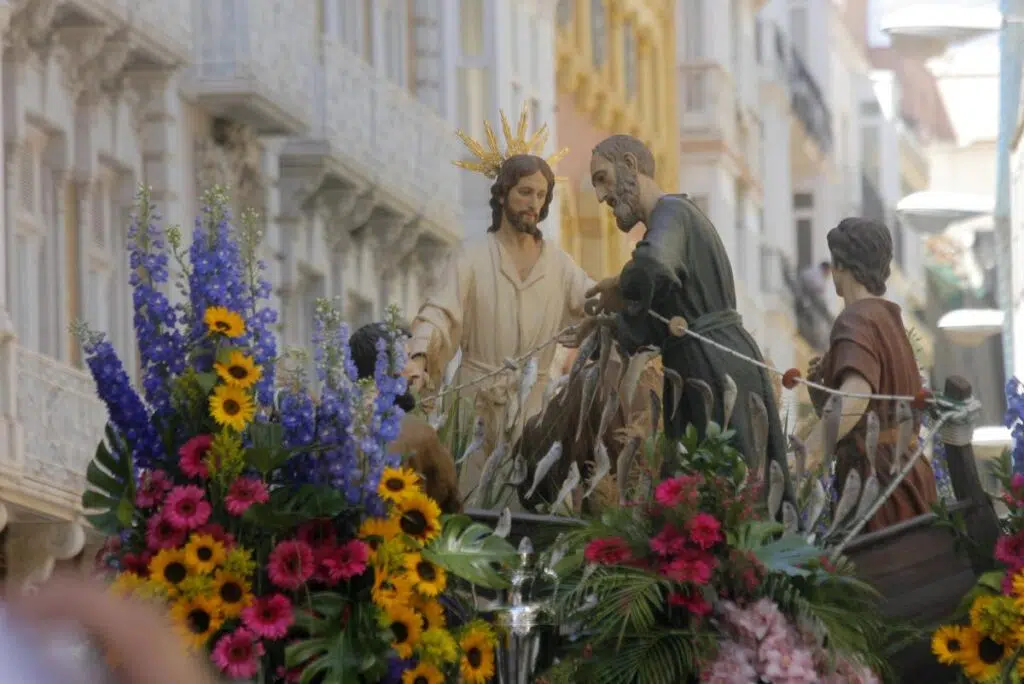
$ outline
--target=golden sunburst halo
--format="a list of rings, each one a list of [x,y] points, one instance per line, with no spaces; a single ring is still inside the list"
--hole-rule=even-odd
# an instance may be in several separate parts
[[[170,611],[171,619],[178,632],[183,636],[189,647],[196,649],[203,647],[213,633],[219,630],[223,622],[223,616],[220,610],[219,602],[215,598],[199,596],[191,599],[180,599],[173,604]]]
[[[486,145],[475,140],[461,129],[456,131],[456,135],[476,160],[472,161],[458,160],[453,163],[458,167],[478,173],[492,179],[498,176],[502,164],[511,157],[523,154],[541,155],[549,137],[549,129],[545,123],[528,138],[527,133],[529,113],[528,105],[524,103],[514,135],[504,110],[499,112],[502,130],[505,141],[505,151],[502,150],[498,138],[489,122],[484,122]],[[552,167],[568,153],[568,148],[562,148],[544,160]]]
[[[221,426],[229,427],[238,432],[242,431],[255,415],[255,408],[252,398],[246,390],[228,385],[218,385],[209,400],[210,414],[214,421]]]
[[[206,309],[203,318],[209,332],[213,334],[218,334],[232,339],[240,337],[245,334],[245,321],[241,315],[224,307],[214,306]]]
[[[421,627],[421,620],[418,614],[405,604],[396,603],[389,606],[386,610],[387,623],[391,630],[393,639],[391,644],[400,658],[410,658],[416,645],[419,641],[422,632]]]
[[[412,580],[417,591],[427,597],[437,597],[446,587],[446,573],[444,569],[436,565],[418,553],[411,553],[406,556],[405,567],[407,574]]]
[[[385,468],[381,476],[378,493],[381,498],[387,501],[398,502],[412,493],[421,492],[419,475],[411,469],[405,468]]]
[[[217,566],[223,564],[227,557],[226,550],[223,544],[210,535],[193,534],[185,548],[185,555],[186,563],[192,571],[200,573],[212,573]]]
[[[257,383],[262,378],[262,370],[251,357],[237,350],[233,350],[228,355],[226,361],[222,363],[218,362],[214,366],[216,373],[227,385],[246,389]]]
[[[397,523],[402,533],[422,543],[428,542],[440,534],[440,527],[439,520],[441,513],[439,506],[434,500],[422,493],[412,493],[395,504],[393,518]]]

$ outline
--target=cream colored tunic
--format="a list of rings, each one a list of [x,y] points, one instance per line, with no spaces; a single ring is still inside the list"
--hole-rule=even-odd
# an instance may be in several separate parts
[[[454,384],[459,386],[496,370],[507,359],[517,358],[541,345],[584,316],[585,293],[593,282],[568,254],[550,242],[545,240],[538,260],[525,280],[520,278],[511,255],[492,232],[484,237],[470,240],[454,251],[439,290],[429,297],[413,321],[410,354],[426,354],[428,374],[435,378],[461,347],[463,360]],[[485,423],[485,446],[461,466],[460,490],[464,498],[477,487],[484,463],[504,432],[509,444],[516,438],[526,418],[538,413],[557,345],[548,343],[537,355],[538,376],[521,412],[516,412],[519,373],[505,372],[459,391],[458,398],[467,408],[472,404]]]

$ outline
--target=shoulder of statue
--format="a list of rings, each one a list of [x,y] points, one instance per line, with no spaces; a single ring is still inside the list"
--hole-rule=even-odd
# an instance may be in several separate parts
[[[844,308],[836,318],[833,326],[832,339],[853,339],[859,341],[866,340],[877,328],[877,323],[880,310],[878,303],[882,300],[866,299],[855,302]]]

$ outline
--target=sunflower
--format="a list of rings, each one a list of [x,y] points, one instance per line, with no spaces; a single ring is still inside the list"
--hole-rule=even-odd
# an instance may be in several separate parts
[[[998,677],[1006,663],[1006,659],[1010,651],[1003,645],[989,637],[983,635],[972,629],[967,629],[966,643],[962,644],[960,661],[966,674],[976,681],[988,681]]]
[[[402,674],[402,684],[444,684],[444,674],[434,666],[428,663],[422,662],[413,669],[407,670]]]
[[[420,478],[416,472],[407,468],[385,468],[381,476],[378,493],[381,498],[387,501],[398,502],[413,493],[421,493]]]
[[[217,566],[223,564],[227,557],[226,548],[211,535],[203,535],[193,534],[185,548],[186,562],[191,570],[198,573],[212,573]]]
[[[460,661],[460,669],[463,681],[467,684],[484,684],[495,674],[494,651],[494,635],[488,628],[478,625],[471,625],[458,642],[463,655]]]
[[[193,648],[200,648],[204,646],[212,634],[218,630],[223,623],[223,619],[218,600],[208,597],[199,596],[191,599],[180,599],[173,604],[170,611],[172,621],[176,629],[185,639],[188,645]]]
[[[357,536],[368,544],[372,549],[376,550],[380,543],[389,541],[396,538],[400,532],[398,524],[394,519],[384,518],[368,518],[362,524],[359,529]]]
[[[933,653],[941,663],[948,665],[957,665],[962,663],[962,652],[975,632],[961,626],[950,625],[939,628],[933,636],[931,644]]]
[[[149,563],[150,579],[162,586],[170,592],[175,591],[178,587],[190,574],[185,551],[181,549],[163,549],[152,558]]]
[[[252,358],[237,350],[232,350],[225,363],[215,363],[214,367],[217,374],[226,384],[244,389],[251,387],[262,378],[262,370]]]
[[[416,590],[427,597],[435,597],[443,591],[446,585],[446,573],[444,569],[436,565],[418,553],[411,553],[406,555],[405,566],[408,576],[413,580]]]
[[[433,629],[444,628],[446,624],[446,618],[443,606],[438,600],[426,598],[420,595],[415,595],[412,599],[412,606],[420,615],[423,620],[425,630]]]
[[[405,605],[409,603],[413,594],[413,584],[410,579],[402,575],[393,575],[375,569],[375,578],[371,594],[373,602],[386,610],[395,605]]]
[[[970,615],[971,626],[984,636],[988,636],[996,641],[1007,643],[1011,638],[1020,625],[1020,615],[1017,609],[1013,598],[1000,595],[978,596],[971,606]]]
[[[402,533],[407,535],[422,543],[426,543],[436,537],[440,532],[439,518],[441,514],[440,508],[436,502],[425,494],[417,492],[410,494],[397,503],[393,518],[397,523]]]
[[[242,336],[245,332],[245,322],[241,315],[226,308],[215,306],[207,308],[204,314],[204,321],[209,332],[213,334],[219,334],[229,338],[237,338]]]
[[[210,413],[215,422],[241,432],[252,419],[255,412],[255,408],[251,396],[243,389],[226,385],[217,385],[209,401]]]
[[[146,580],[134,572],[121,572],[115,578],[110,587],[111,591],[122,596],[129,596],[133,594],[145,584]]]
[[[387,623],[391,630],[393,639],[391,644],[400,658],[406,659],[412,656],[413,649],[419,641],[421,634],[421,622],[419,616],[408,606],[396,603],[388,607],[385,615]]]
[[[236,617],[252,600],[250,583],[241,576],[225,570],[218,570],[215,576],[214,587],[214,593],[220,601],[225,617]]]

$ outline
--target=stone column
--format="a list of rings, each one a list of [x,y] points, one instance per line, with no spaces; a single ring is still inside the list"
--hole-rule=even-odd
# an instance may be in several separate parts
[[[13,193],[13,174],[8,172],[9,166],[17,157],[3,146],[0,151],[4,155],[0,167],[0,218],[4,222],[3,231],[0,235],[0,464],[7,464],[19,458],[21,453],[19,427],[17,421],[16,392],[16,340],[8,295],[8,283],[11,276],[8,269],[7,245],[13,230],[13,213],[8,206],[8,199]],[[13,9],[9,1],[0,0],[0,35],[6,34]],[[0,73],[0,107],[7,96],[8,84],[4,83],[2,73]],[[0,141],[6,141],[3,117],[0,117]],[[6,509],[3,507],[3,520],[6,525]]]
[[[33,591],[48,580],[52,574],[57,561],[69,560],[81,553],[86,543],[86,529],[75,521],[9,522],[4,550],[7,564],[7,585],[19,592]]]

